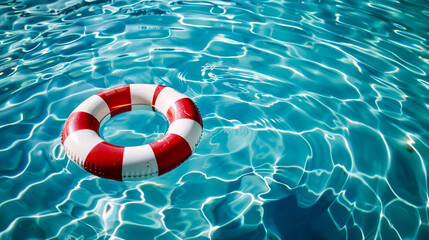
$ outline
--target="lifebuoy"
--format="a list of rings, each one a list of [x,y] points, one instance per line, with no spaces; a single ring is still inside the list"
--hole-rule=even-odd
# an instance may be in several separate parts
[[[108,89],[90,97],[80,104],[71,114],[66,121],[62,134],[62,144],[68,157],[84,169],[97,176],[120,181],[139,180],[161,175],[170,171],[184,162],[194,151],[201,137],[203,125],[201,116],[197,107],[191,99],[171,88],[160,85],[142,84],[131,84]],[[111,117],[121,113],[132,110],[132,105],[149,105],[155,110],[160,112],[168,118],[169,126],[167,133],[157,141],[145,145],[132,147],[122,147],[105,142],[98,134],[101,120],[110,113]]]

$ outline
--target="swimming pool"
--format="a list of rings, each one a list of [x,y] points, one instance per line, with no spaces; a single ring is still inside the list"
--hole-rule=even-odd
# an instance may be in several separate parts
[[[100,0],[89,1],[7,1],[0,2],[0,137],[0,239],[376,239],[429,239],[428,196],[429,128],[429,6],[426,1],[115,1]],[[68,116],[78,104],[90,96],[107,88],[132,83],[162,84],[174,88],[190,97],[199,107],[204,123],[201,141],[194,154],[180,167],[160,177],[140,182],[118,182],[94,177],[69,160],[61,147],[61,131]],[[151,142],[164,134],[169,124],[162,115],[148,111],[127,112],[106,121],[101,130],[102,137],[111,143],[131,146]]]

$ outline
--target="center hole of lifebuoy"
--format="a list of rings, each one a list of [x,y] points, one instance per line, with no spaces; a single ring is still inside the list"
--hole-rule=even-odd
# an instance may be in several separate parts
[[[129,147],[132,146],[138,146],[151,143],[161,138],[167,132],[168,126],[168,121],[166,117],[160,113],[153,111],[151,107],[145,106],[133,106],[133,110],[119,114],[109,119],[104,119],[101,124],[99,131],[100,136],[107,142],[119,146]]]

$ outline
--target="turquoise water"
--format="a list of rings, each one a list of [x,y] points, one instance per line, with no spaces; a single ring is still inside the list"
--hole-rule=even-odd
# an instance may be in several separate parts
[[[18,1],[1,0],[0,6],[0,239],[429,239],[428,169],[429,165],[429,1],[185,1],[64,1]],[[162,84],[176,89],[192,98],[199,107],[204,123],[204,130],[200,144],[189,160],[173,171],[160,177],[140,182],[116,182],[95,177],[81,169],[66,157],[60,143],[61,131],[68,116],[79,103],[94,94],[107,88],[132,83]],[[115,144],[136,145],[148,143],[162,136],[168,128],[167,120],[159,114],[142,110],[123,114],[106,121],[100,130],[103,138]]]

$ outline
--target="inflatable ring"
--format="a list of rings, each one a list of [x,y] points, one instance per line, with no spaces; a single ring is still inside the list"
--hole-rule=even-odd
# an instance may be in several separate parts
[[[80,104],[71,114],[66,121],[62,134],[62,144],[68,157],[84,169],[94,175],[101,177],[120,181],[139,180],[161,175],[170,171],[184,162],[194,151],[200,139],[202,133],[203,123],[197,107],[191,99],[171,88],[159,85],[141,84],[131,84],[108,89],[90,97]],[[124,147],[113,145],[102,140],[98,133],[101,120],[108,115],[112,117],[121,113],[132,110],[133,105],[150,105],[152,109],[162,113],[168,118],[169,128],[165,135],[157,141],[145,145],[132,147]]]

